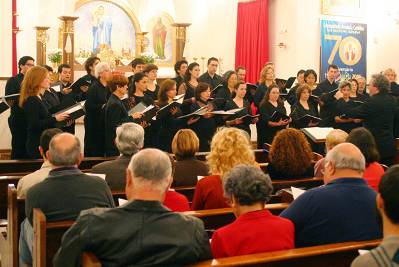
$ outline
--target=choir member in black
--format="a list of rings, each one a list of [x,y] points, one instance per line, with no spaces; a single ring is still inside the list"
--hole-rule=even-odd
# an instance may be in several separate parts
[[[257,124],[258,136],[257,138],[258,148],[262,148],[265,143],[271,144],[276,134],[281,130],[287,127],[287,126],[291,121],[291,119],[281,119],[276,122],[271,120],[273,113],[276,112],[285,115],[287,114],[284,104],[280,97],[280,88],[276,85],[272,85],[265,94],[264,98],[261,102],[259,109],[260,118]]]
[[[290,116],[292,120],[291,126],[298,129],[302,128],[311,127],[317,126],[320,123],[313,122],[309,122],[309,124],[305,124],[300,121],[300,117],[301,118],[307,114],[315,117],[319,117],[317,110],[313,104],[311,103],[309,98],[311,93],[311,88],[306,83],[298,87],[297,92],[297,102],[291,108],[291,112]]]
[[[240,118],[246,115],[252,115],[252,111],[250,105],[248,101],[244,99],[247,91],[245,82],[240,81],[235,84],[235,97],[231,100],[226,103],[226,110],[236,109],[238,108],[242,108],[244,109],[233,115],[228,117],[225,123],[226,125],[238,128],[246,131],[250,135],[251,133],[250,128],[248,123],[246,123]],[[256,123],[258,119],[253,119],[250,123]]]
[[[246,79],[246,71],[245,67],[241,66],[238,66],[235,71],[236,71],[237,76],[237,80],[245,83]]]
[[[160,88],[158,84],[156,83],[158,67],[154,64],[147,64],[144,69],[142,73],[146,74],[148,78],[147,89],[145,93],[147,95],[153,99],[153,101],[156,101],[158,97],[159,89]]]
[[[177,118],[183,115],[179,107],[174,107],[159,113],[158,112],[157,119],[160,123],[160,129],[158,135],[159,139],[158,144],[160,149],[167,152],[171,153],[171,144],[174,136],[178,130],[182,128],[182,120]],[[160,109],[164,107],[173,102],[176,95],[176,83],[174,80],[168,79],[162,83],[160,88],[158,100]]]
[[[175,63],[174,68],[176,75],[176,77],[172,79],[176,82],[176,86],[177,90],[184,81],[184,77],[188,67],[188,62],[185,60],[180,60]]]
[[[363,119],[363,124],[373,135],[375,139],[381,158],[380,162],[388,166],[392,165],[396,152],[396,148],[394,140],[393,129],[394,114],[396,110],[397,106],[395,98],[389,94],[389,88],[390,84],[387,78],[380,74],[374,74],[370,82],[369,87],[370,99],[363,104],[346,112],[347,117]]]
[[[110,90],[111,94],[109,98],[105,107],[105,156],[118,156],[119,152],[115,144],[116,132],[116,128],[122,124],[126,122],[134,122],[134,120],[139,118],[143,115],[140,113],[134,113],[130,117],[122,101],[123,97],[127,94],[128,88],[128,80],[125,76],[118,74],[113,74],[112,79],[107,82],[107,86]]]
[[[104,122],[104,109],[110,95],[110,92],[107,88],[107,83],[111,76],[112,75],[108,64],[104,62],[100,62],[95,69],[95,77],[97,78],[90,87],[87,93],[87,99],[85,103],[86,113],[84,120],[85,131],[84,144],[84,155],[87,157],[100,157],[104,156],[105,127]]]
[[[366,90],[366,79],[364,77],[360,76],[355,79],[358,81],[358,88],[357,93],[360,95],[364,95],[367,100],[369,97],[369,95]]]
[[[145,66],[145,63],[143,59],[141,58],[134,58],[130,64],[131,68],[132,66],[132,70],[133,74],[127,78],[129,82],[128,87],[129,95],[132,95],[133,85],[134,75],[142,72]]]
[[[216,95],[215,94],[216,99],[214,102],[217,106],[219,110],[225,110],[226,108],[225,106],[227,102],[232,100],[235,89],[235,86],[237,82],[237,76],[235,72],[230,70],[226,72],[223,76],[223,86],[218,89]]]
[[[223,81],[222,77],[217,74],[217,69],[219,65],[219,62],[217,58],[213,57],[212,57],[208,59],[207,64],[207,72],[203,73],[199,78],[199,82],[204,82],[209,84],[211,88],[211,90],[213,89]]]
[[[359,84],[357,80],[355,79],[349,79],[349,83],[350,81],[352,86],[351,92],[351,96],[350,94],[351,99],[359,103],[357,104],[361,104],[361,102],[365,102],[369,98],[368,94],[360,94],[359,91]]]
[[[26,151],[25,143],[27,136],[26,124],[23,109],[18,106],[18,100],[14,100],[9,101],[11,108],[11,112],[8,121],[9,126],[12,137],[11,144],[12,149],[11,152],[11,159],[24,159],[28,158]],[[18,63],[19,73],[15,76],[12,77],[7,81],[5,89],[5,95],[19,94],[21,90],[21,84],[27,71],[34,66],[34,59],[29,56],[24,56],[19,59]]]
[[[384,76],[389,80],[390,84],[390,94],[396,97],[399,97],[399,86],[396,81],[397,77],[397,75],[395,71],[391,68],[389,68],[384,71]]]
[[[52,114],[58,111],[58,108],[60,104],[60,101],[57,92],[51,87],[50,87],[46,89],[43,95],[43,102],[50,113],[52,113]]]
[[[185,94],[184,96],[184,100],[185,100],[182,106],[181,107],[183,114],[189,114],[190,110],[191,104],[195,102],[195,90],[199,83],[198,79],[200,72],[199,64],[195,62],[191,63],[190,63],[185,74],[184,83],[182,83],[178,89],[178,94]]]
[[[132,90],[134,101],[136,105],[142,102],[147,106],[155,104],[153,98],[145,93],[147,89],[148,85],[148,77],[143,72],[135,74],[132,83]],[[157,133],[151,130],[153,120],[145,122],[147,124],[142,125],[145,131],[144,148],[155,147],[157,142],[153,140],[157,140]]]
[[[73,105],[77,103],[81,95],[75,93],[71,87],[71,78],[72,70],[69,64],[62,64],[58,67],[59,81],[53,84],[52,83],[52,87],[56,86],[60,86],[60,92],[57,93],[60,103],[55,109],[60,110],[64,109]],[[75,122],[72,122],[70,126],[64,127],[61,129],[65,132],[68,132],[75,135]],[[53,109],[54,111],[54,106]]]
[[[305,74],[305,70],[302,69],[297,72],[297,81],[296,85],[289,90],[287,98],[287,101],[291,106],[295,104],[297,98],[296,95],[297,88],[302,84],[305,83],[304,74]]]
[[[351,82],[347,81],[342,81],[339,85],[339,89],[342,94],[341,98],[337,100],[336,109],[335,120],[336,124],[336,128],[340,129],[348,133],[353,129],[358,127],[362,127],[362,123],[360,119],[355,119],[346,117],[342,117],[346,111],[356,107],[358,105],[354,101],[350,96],[352,92],[352,86]]]
[[[332,93],[330,93],[339,87],[335,80],[338,74],[338,67],[333,64],[329,66],[327,72],[327,78],[323,82],[319,83],[316,89],[312,93],[320,98],[320,117],[322,120],[320,124],[321,127],[333,127],[335,123],[334,118],[335,111],[335,107],[337,96]]]
[[[210,151],[210,143],[213,136],[216,130],[217,126],[217,121],[213,114],[209,112],[214,111],[214,106],[210,100],[211,91],[210,86],[206,83],[200,82],[195,91],[196,102],[192,104],[191,108],[191,112],[194,112],[202,107],[207,106],[208,113],[200,117],[196,118],[191,118],[187,123],[191,129],[195,132],[198,137],[200,141],[200,147],[199,151],[203,152]]]
[[[95,69],[98,63],[100,63],[100,58],[93,56],[95,57],[90,57],[86,60],[85,65],[85,69],[87,73],[87,74],[80,78],[73,84],[72,89],[73,92],[77,99],[77,101],[83,101],[87,99],[87,96],[90,85],[92,85],[96,80],[95,73]]]
[[[56,122],[66,120],[69,116],[66,114],[60,114],[53,116],[49,113],[43,101],[42,96],[45,90],[50,87],[50,79],[48,71],[44,67],[36,66],[30,69],[26,74],[22,83],[21,94],[19,100],[19,105],[24,111],[27,128],[26,150],[29,158],[36,159],[42,158],[39,152],[40,137],[43,131],[49,128],[53,128]]]
[[[260,77],[257,90],[254,97],[254,102],[255,106],[259,108],[260,103],[263,99],[266,92],[270,87],[271,85],[275,84],[275,76],[274,69],[272,66],[268,65],[261,70]]]

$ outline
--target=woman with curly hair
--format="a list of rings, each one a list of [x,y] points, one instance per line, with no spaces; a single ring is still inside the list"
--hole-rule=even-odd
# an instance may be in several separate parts
[[[215,258],[227,257],[265,252],[288,249],[294,248],[294,225],[290,220],[277,216],[271,214],[265,207],[266,202],[270,199],[273,189],[272,183],[269,177],[258,168],[246,165],[240,165],[235,167],[225,175],[224,194],[231,204],[232,209],[237,219],[232,223],[221,228],[214,232],[211,243],[212,253]]]
[[[199,180],[196,187],[192,204],[192,210],[212,209],[229,207],[223,195],[223,189],[222,182],[224,174],[228,172],[233,167],[240,164],[255,165],[255,156],[251,144],[249,136],[245,131],[235,128],[221,128],[214,136],[211,143],[211,151],[207,157],[207,161],[211,175]]]
[[[267,167],[268,172],[271,179],[291,179],[313,177],[312,152],[311,147],[303,133],[300,130],[289,128],[280,131],[275,137],[270,148],[269,157],[270,162]]]

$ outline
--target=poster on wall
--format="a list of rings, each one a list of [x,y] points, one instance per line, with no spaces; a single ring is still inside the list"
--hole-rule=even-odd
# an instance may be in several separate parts
[[[362,23],[347,22],[321,19],[321,65],[320,80],[324,80],[326,76],[328,65],[333,64],[338,65],[340,75],[337,79],[348,79],[360,75],[366,78],[367,68],[366,60],[367,48],[367,25]]]

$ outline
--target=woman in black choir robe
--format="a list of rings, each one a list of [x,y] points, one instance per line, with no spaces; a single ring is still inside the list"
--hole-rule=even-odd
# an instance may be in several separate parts
[[[209,84],[201,82],[197,87],[195,93],[196,102],[192,104],[191,109],[191,113],[207,105],[207,111],[208,111],[205,115],[195,118],[191,118],[187,123],[191,129],[195,132],[198,137],[200,141],[200,145],[199,152],[206,152],[210,151],[210,143],[215,132],[217,127],[217,121],[213,114],[209,113],[215,109],[215,108],[209,99],[210,99],[211,92]]]
[[[77,99],[75,100],[79,101],[83,101],[87,99],[88,90],[91,85],[97,80],[95,76],[95,68],[100,61],[100,58],[93,56],[95,57],[90,57],[86,60],[85,65],[85,69],[87,73],[87,74],[78,79],[73,85],[72,87],[72,91],[75,95]]]
[[[238,82],[235,86],[235,97],[231,100],[226,103],[226,110],[234,109],[243,108],[242,110],[228,117],[225,123],[228,126],[235,127],[246,131],[250,136],[251,134],[250,128],[248,122],[252,123],[256,123],[257,119],[255,118],[245,122],[240,118],[246,115],[252,115],[252,111],[250,105],[250,103],[244,99],[247,91],[245,82]]]
[[[267,65],[261,70],[260,77],[258,87],[254,97],[254,103],[256,107],[259,107],[260,103],[264,97],[265,93],[269,89],[271,85],[275,84],[275,76],[274,69],[271,65]]]
[[[339,89],[342,94],[342,98],[337,100],[335,118],[336,128],[340,129],[348,133],[353,129],[358,127],[362,127],[362,120],[360,119],[344,118],[340,117],[345,114],[346,111],[354,108],[358,106],[350,96],[353,91],[351,82],[344,81],[339,84]]]
[[[200,71],[199,64],[195,62],[191,63],[190,63],[185,74],[184,80],[184,84],[183,82],[178,89],[178,94],[184,94],[184,101],[181,107],[183,114],[189,114],[192,103],[195,103],[195,90],[199,83],[198,79],[200,75]]]
[[[134,113],[130,117],[127,110],[125,106],[122,101],[123,97],[127,94],[128,88],[128,80],[125,76],[118,74],[120,75],[113,75],[112,79],[107,83],[109,89],[112,94],[110,96],[105,107],[105,156],[118,156],[119,152],[115,144],[116,132],[116,128],[122,124],[126,122],[134,122],[134,119],[138,119],[142,116],[141,113]]]
[[[171,145],[173,138],[177,131],[181,129],[183,125],[183,121],[177,118],[183,115],[182,114],[180,107],[175,106],[171,108],[166,107],[165,110],[161,110],[157,115],[157,119],[160,124],[160,129],[158,135],[158,145],[161,150],[171,153]],[[176,81],[168,79],[161,84],[158,101],[161,109],[168,105],[173,102],[176,95]]]
[[[30,158],[37,159],[41,157],[38,149],[42,132],[47,129],[54,127],[56,122],[66,120],[69,116],[66,114],[59,114],[55,116],[51,115],[46,107],[42,96],[45,90],[50,87],[50,80],[48,71],[45,68],[38,66],[33,67],[27,72],[23,82],[19,101],[19,105],[24,111],[27,128],[27,133],[26,147],[27,153]]]
[[[105,129],[104,116],[104,109],[110,95],[110,91],[106,88],[107,82],[112,75],[109,67],[107,63],[101,62],[96,66],[95,73],[98,78],[90,87],[87,94],[87,99],[85,103],[86,113],[84,120],[85,131],[84,144],[84,155],[87,157],[100,157],[104,156]]]
[[[271,144],[276,134],[281,130],[287,127],[287,126],[291,121],[291,119],[282,120],[282,119],[277,122],[271,120],[271,118],[275,112],[285,115],[287,114],[286,110],[284,106],[284,102],[280,98],[280,91],[278,85],[273,85],[266,93],[263,100],[261,101],[259,109],[260,118],[257,124],[258,134],[257,140],[258,148],[263,148],[265,143]]]
[[[359,104],[366,102],[369,98],[369,96],[367,93],[363,94],[359,93],[359,84],[357,80],[355,79],[350,79],[349,82],[351,82],[352,87],[351,92],[350,98]]]
[[[152,97],[151,97],[145,93],[147,89],[148,83],[148,76],[143,73],[136,73],[134,76],[131,87],[131,92],[134,99],[136,105],[142,102],[145,106],[154,105],[154,101]],[[152,147],[156,147],[156,142],[153,141],[157,139],[157,133],[151,130],[153,120],[144,122],[146,123],[141,125],[143,126],[145,131],[144,146],[146,148]],[[140,121],[135,121],[138,122]]]
[[[237,82],[237,76],[235,72],[230,70],[226,72],[223,76],[224,82],[223,80],[223,85],[221,88],[220,87],[216,93],[214,102],[217,106],[219,110],[226,110],[226,104],[228,101],[232,101],[232,100],[234,96],[235,86]]]
[[[43,94],[43,102],[50,113],[53,114],[57,112],[59,110],[60,100],[57,93],[53,88],[50,87],[46,89]]]
[[[287,101],[291,106],[295,104],[297,99],[296,95],[297,89],[301,84],[305,83],[304,76],[305,70],[302,69],[297,72],[297,84],[289,90],[287,98]]]
[[[313,122],[309,122],[309,124],[304,124],[300,119],[306,115],[310,115],[315,117],[319,117],[318,112],[315,106],[311,102],[309,98],[311,91],[309,85],[305,84],[299,86],[297,90],[297,96],[298,102],[291,107],[291,112],[290,116],[292,120],[291,127],[299,129],[301,128],[312,127],[316,126],[320,123]]]

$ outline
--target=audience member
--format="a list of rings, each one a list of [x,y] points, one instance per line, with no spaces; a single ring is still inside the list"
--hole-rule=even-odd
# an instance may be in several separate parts
[[[195,186],[198,180],[198,176],[207,176],[209,173],[208,167],[205,162],[196,159],[195,155],[199,149],[199,140],[194,131],[190,129],[180,129],[175,135],[172,142],[172,152],[175,156],[176,161],[174,165],[175,169],[173,183],[172,185],[175,187],[182,186]]]
[[[325,160],[325,165],[324,180],[325,186],[311,189],[307,191],[300,196],[285,210],[281,214],[281,216],[291,220],[295,226],[295,247],[303,247],[334,243],[350,241],[356,241],[369,240],[381,238],[381,226],[377,219],[377,211],[375,202],[376,196],[376,192],[370,188],[362,177],[365,167],[365,159],[361,152],[355,145],[347,143],[343,143],[336,146],[327,153]]]
[[[172,212],[161,204],[172,181],[172,172],[170,160],[165,153],[155,149],[144,149],[133,156],[127,171],[126,192],[129,202],[121,207],[110,209],[93,209],[82,212],[75,223],[64,235],[61,246],[54,258],[54,266],[80,266],[81,252],[88,251],[93,252],[103,265],[122,266],[132,265],[151,266],[186,265],[201,260],[207,259],[211,257],[209,242],[203,224],[200,219]]]
[[[40,138],[40,142],[39,151],[44,161],[40,169],[23,177],[18,181],[17,190],[17,194],[18,198],[25,198],[28,190],[34,185],[42,181],[47,178],[50,171],[53,167],[51,163],[47,160],[46,154],[49,148],[49,144],[52,138],[63,131],[57,128],[56,128],[52,128],[44,131]]]
[[[341,143],[345,142],[348,135],[349,134],[344,131],[339,129],[334,129],[326,136],[325,147],[326,152],[330,151],[332,148]],[[318,160],[314,166],[314,177],[317,177],[322,178],[324,175],[324,165],[325,158],[321,158],[323,159]]]
[[[286,219],[271,214],[265,207],[266,202],[270,199],[273,189],[270,178],[259,169],[253,166],[243,165],[238,165],[230,170],[225,176],[224,189],[224,194],[231,204],[234,213],[237,218],[234,222],[217,230],[213,235],[211,245],[214,258],[228,257],[242,255],[294,248],[294,226],[292,222]]]
[[[399,251],[399,200],[398,196],[399,188],[399,182],[398,178],[399,174],[399,166],[395,165],[388,170],[383,176],[379,185],[379,193],[377,197],[376,203],[379,213],[382,218],[383,230],[383,235],[384,237],[381,244],[376,248],[365,254],[357,257],[352,263],[351,267],[361,267],[365,266],[369,267],[388,266],[397,266],[399,263],[398,255]]]
[[[365,158],[366,164],[366,168],[364,172],[363,177],[367,182],[368,185],[376,191],[378,192],[378,186],[380,182],[381,178],[384,173],[383,167],[378,163],[379,159],[379,155],[375,141],[373,135],[365,128],[361,127],[352,130],[346,140],[346,142],[351,143],[358,147],[361,152]]]
[[[78,138],[68,133],[62,133],[53,137],[49,145],[49,149],[46,155],[49,161],[54,167],[49,173],[49,176],[41,182],[33,186],[28,190],[25,203],[25,213],[27,217],[21,224],[21,231],[19,245],[20,265],[25,264],[32,265],[32,260],[33,226],[33,208],[41,209],[45,216],[47,221],[73,220],[78,216],[80,211],[95,207],[114,207],[114,203],[111,192],[105,181],[99,177],[86,175],[77,168],[83,157],[79,140]]]
[[[267,167],[268,173],[271,179],[289,179],[300,178],[313,177],[312,152],[311,147],[304,134],[299,130],[292,128],[284,129],[277,133],[271,145],[269,153],[269,159],[270,161]]]
[[[192,210],[212,209],[229,207],[223,195],[223,189],[222,180],[225,173],[238,164],[242,164],[255,165],[255,157],[248,134],[244,131],[236,128],[221,128],[214,136],[211,143],[211,150],[207,158],[207,160],[211,175],[199,180],[196,186],[192,204]]]
[[[121,156],[113,160],[100,163],[92,167],[92,172],[95,173],[106,174],[105,179],[111,189],[116,191],[125,189],[126,177],[126,169],[131,159],[132,155],[136,154],[144,145],[144,129],[139,125],[131,122],[129,123],[125,123],[120,126],[116,128],[116,133],[115,144]]]

